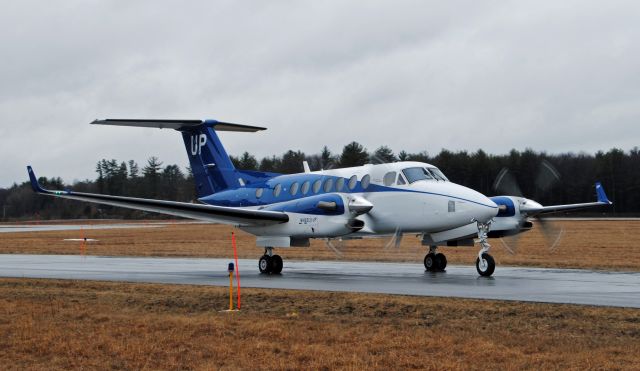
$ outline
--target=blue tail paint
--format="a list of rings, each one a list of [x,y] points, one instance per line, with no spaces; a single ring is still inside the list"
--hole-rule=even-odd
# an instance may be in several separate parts
[[[242,186],[239,179],[239,174],[230,159],[218,137],[214,129],[218,122],[213,120],[207,120],[200,125],[180,128],[186,148],[194,178],[197,194],[199,198],[224,190],[238,188]]]
[[[596,182],[595,186],[596,188],[597,198],[598,202],[609,204],[613,203],[608,199],[608,198],[605,193],[604,189],[601,184],[600,182]]]

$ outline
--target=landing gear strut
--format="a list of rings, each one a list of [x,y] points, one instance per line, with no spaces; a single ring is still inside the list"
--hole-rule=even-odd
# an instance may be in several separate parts
[[[268,274],[278,274],[282,272],[283,266],[283,262],[282,258],[278,255],[274,255],[272,247],[266,247],[264,255],[260,258],[258,266],[261,273]]]
[[[429,246],[429,253],[425,256],[424,261],[425,270],[434,272],[439,271],[444,271],[447,264],[447,260],[445,255],[441,253],[437,253],[437,246]]]
[[[478,254],[478,258],[476,260],[476,268],[478,273],[482,276],[487,277],[491,276],[494,272],[495,268],[495,262],[492,256],[488,252],[491,247],[487,240],[487,235],[490,229],[491,221],[485,223],[477,222],[479,242],[481,246],[481,249]]]

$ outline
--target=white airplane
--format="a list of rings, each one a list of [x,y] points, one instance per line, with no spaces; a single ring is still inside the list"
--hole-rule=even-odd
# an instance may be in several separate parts
[[[206,221],[233,225],[257,237],[257,246],[264,247],[265,251],[258,264],[261,273],[281,273],[283,266],[282,257],[273,253],[274,248],[309,246],[310,239],[343,239],[394,236],[399,240],[404,233],[422,235],[422,244],[430,248],[423,261],[427,271],[443,271],[447,264],[445,255],[437,252],[438,246],[474,245],[474,236],[479,239],[480,248],[476,262],[477,272],[483,276],[493,275],[495,263],[489,252],[488,237],[516,234],[532,228],[528,218],[543,213],[571,210],[610,204],[600,184],[596,185],[598,202],[580,204],[545,206],[521,197],[505,196],[489,198],[478,192],[452,182],[435,166],[419,162],[399,162],[311,172],[305,162],[303,173],[285,175],[236,169],[217,136],[216,131],[257,132],[266,128],[208,120],[163,120],[107,119],[93,121],[92,124],[174,129],[182,133],[194,177],[199,204],[76,192],[69,190],[50,191],[42,189],[30,165],[28,171],[34,191],[46,195],[141,210]]]

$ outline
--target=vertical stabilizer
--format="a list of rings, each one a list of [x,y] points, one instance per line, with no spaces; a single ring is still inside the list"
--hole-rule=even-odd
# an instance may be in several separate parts
[[[216,133],[213,126],[204,124],[180,129],[182,135],[193,174],[198,197],[203,197],[224,190],[237,188],[241,186],[237,172]]]

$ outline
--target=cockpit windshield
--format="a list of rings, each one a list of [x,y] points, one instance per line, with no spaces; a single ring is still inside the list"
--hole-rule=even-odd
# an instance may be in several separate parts
[[[433,167],[431,167],[426,170],[429,170],[431,172],[435,179],[443,181],[448,181],[448,180],[444,174],[437,168]]]
[[[407,168],[402,171],[405,176],[410,184],[420,180],[432,180],[434,179],[430,172],[428,172],[425,168],[419,167],[414,167],[410,168]]]
[[[440,170],[434,167],[427,168],[419,167],[410,167],[412,168],[407,168],[402,171],[405,176],[410,184],[422,180],[429,180],[446,181],[448,180]]]

